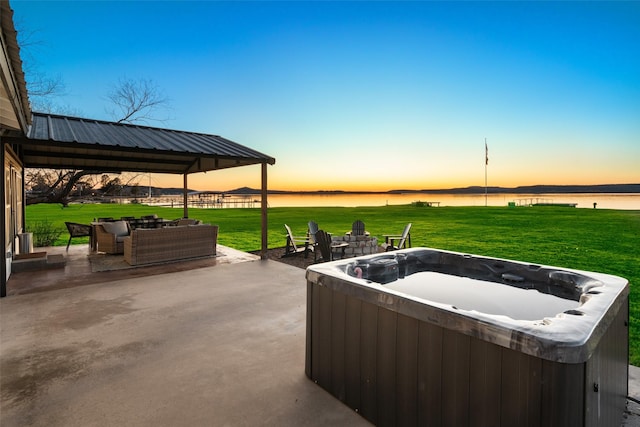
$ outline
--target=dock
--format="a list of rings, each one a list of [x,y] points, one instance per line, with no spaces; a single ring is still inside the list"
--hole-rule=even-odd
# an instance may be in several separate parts
[[[415,201],[417,202],[413,202],[412,205],[418,207],[439,207],[440,203],[441,202],[425,201]]]
[[[527,207],[536,206],[545,206],[566,207],[571,207],[575,208],[577,205],[577,203],[561,203],[555,202],[551,199],[543,198],[522,198],[520,199],[516,199],[514,203],[517,206],[529,206]]]
[[[260,207],[261,201],[261,196],[256,194],[230,194],[218,192],[192,192],[187,194],[187,206],[195,208],[214,208],[218,209],[229,208],[253,208]],[[129,203],[136,203],[154,206],[171,207],[181,207],[183,204],[183,195],[161,195],[141,198],[123,197],[111,197],[109,202],[122,204]]]

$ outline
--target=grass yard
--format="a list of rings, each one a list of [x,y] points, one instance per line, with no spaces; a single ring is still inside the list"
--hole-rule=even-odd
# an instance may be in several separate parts
[[[422,246],[577,269],[607,273],[624,277],[630,281],[630,359],[632,364],[640,367],[640,255],[640,211],[566,208],[562,207],[433,207],[393,206],[344,208],[338,207],[269,208],[268,246],[272,248],[285,246],[284,223],[288,224],[295,235],[305,234],[308,220],[315,220],[321,229],[337,234],[350,230],[352,222],[359,218],[365,222],[367,231],[381,239],[383,234],[399,234],[407,222],[412,222],[411,236],[413,247]],[[44,224],[62,231],[55,245],[66,245],[68,238],[64,222],[68,221],[88,224],[96,217],[140,216],[154,213],[163,218],[173,219],[182,217],[182,208],[169,208],[140,205],[114,205],[91,204],[62,206],[41,204],[28,206],[26,210],[27,231],[33,230]],[[219,243],[239,250],[250,251],[260,249],[260,209],[189,209],[189,217],[219,225]],[[87,239],[74,239],[74,243],[87,243]]]

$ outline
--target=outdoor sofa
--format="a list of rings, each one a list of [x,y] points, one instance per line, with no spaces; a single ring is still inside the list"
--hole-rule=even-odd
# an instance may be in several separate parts
[[[131,231],[131,234],[123,239],[124,247],[124,260],[131,265],[149,264],[216,255],[216,250],[218,229],[218,225],[202,224],[196,225],[183,225],[152,229],[138,229]]]
[[[122,254],[124,251],[124,241],[125,237],[129,236],[133,230],[142,229],[157,229],[165,227],[200,224],[201,220],[185,218],[170,221],[159,218],[155,215],[149,215],[139,219],[132,217],[124,217],[119,220],[114,220],[110,218],[103,219],[97,223],[93,223],[94,237],[98,251],[110,254]]]

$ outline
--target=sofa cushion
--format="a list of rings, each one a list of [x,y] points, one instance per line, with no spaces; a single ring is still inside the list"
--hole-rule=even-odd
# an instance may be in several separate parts
[[[108,233],[116,235],[116,237],[120,237],[129,235],[129,229],[126,221],[115,221],[113,222],[106,222],[102,223],[104,230]]]
[[[188,225],[198,225],[202,222],[200,220],[183,218],[177,221],[177,225],[179,226]]]

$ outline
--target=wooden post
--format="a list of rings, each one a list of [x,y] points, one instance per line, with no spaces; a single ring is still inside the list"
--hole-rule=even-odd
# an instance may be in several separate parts
[[[268,244],[267,229],[268,231],[267,210],[267,163],[263,162],[261,165],[262,184],[261,191],[261,259],[267,259]]]
[[[188,181],[186,172],[183,176],[183,216],[184,218],[188,218],[188,187],[187,183]]]

